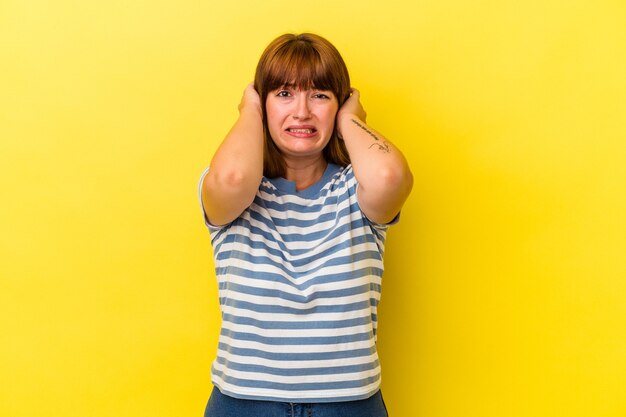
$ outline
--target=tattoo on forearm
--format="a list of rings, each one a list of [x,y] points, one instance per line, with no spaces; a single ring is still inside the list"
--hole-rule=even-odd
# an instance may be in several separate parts
[[[369,149],[370,149],[376,145],[377,149],[386,153],[390,153],[391,151],[389,144],[385,141],[381,142],[379,138],[370,130],[366,127],[354,119],[351,119],[351,121],[362,129],[374,138],[375,142],[370,145]]]
[[[390,153],[391,151],[389,146],[387,142],[385,141],[381,142],[383,143],[376,142],[372,143],[369,148],[370,150],[373,146],[377,146],[379,150],[386,153]]]
[[[379,141],[379,139],[373,132],[368,129],[363,125],[354,119],[351,119],[351,121],[362,129],[375,139],[377,141]]]

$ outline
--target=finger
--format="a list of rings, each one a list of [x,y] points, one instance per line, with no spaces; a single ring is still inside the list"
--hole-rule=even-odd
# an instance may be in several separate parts
[[[253,81],[252,83],[248,84],[245,91],[248,92],[252,92],[257,93],[254,83]]]

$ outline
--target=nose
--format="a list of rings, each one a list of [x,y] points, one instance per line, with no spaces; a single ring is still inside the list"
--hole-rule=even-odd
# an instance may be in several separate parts
[[[310,112],[309,104],[307,94],[302,93],[297,95],[297,97],[295,101],[295,105],[293,113],[293,117],[300,120],[309,118],[311,113]]]

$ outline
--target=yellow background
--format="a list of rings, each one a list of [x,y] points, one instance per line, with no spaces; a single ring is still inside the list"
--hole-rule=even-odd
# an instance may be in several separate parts
[[[400,224],[389,232],[379,340],[383,369],[383,391],[392,417],[491,417],[516,416],[616,417],[626,415],[626,9],[624,1],[538,0],[508,2],[447,0],[271,2],[155,1],[3,0],[0,13],[0,416],[14,417],[47,415],[69,417],[201,416],[210,391],[209,370],[216,346],[219,316],[208,234],[203,225],[196,195],[197,178],[236,117],[240,96],[265,45],[284,32],[316,31],[331,40],[343,54],[369,115],[367,121],[403,149],[417,179]]]

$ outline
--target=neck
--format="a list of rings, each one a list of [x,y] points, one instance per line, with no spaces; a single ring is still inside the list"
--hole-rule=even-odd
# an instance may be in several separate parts
[[[299,161],[285,160],[286,170],[285,179],[295,182],[297,191],[305,189],[314,184],[321,179],[328,165],[322,155],[314,159],[303,161]]]

